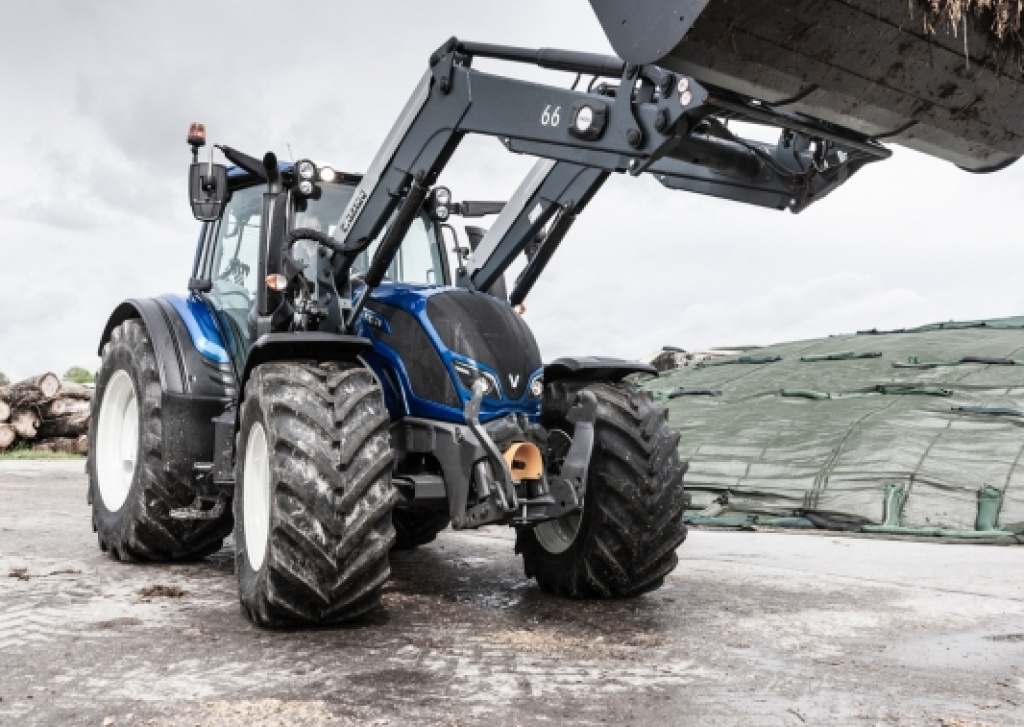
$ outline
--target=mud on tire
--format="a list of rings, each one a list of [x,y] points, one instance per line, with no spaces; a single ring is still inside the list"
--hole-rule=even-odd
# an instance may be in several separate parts
[[[186,507],[193,502],[195,494],[190,482],[174,481],[163,469],[161,401],[162,393],[156,357],[147,330],[141,320],[130,319],[116,327],[103,348],[101,365],[92,402],[87,469],[89,480],[88,502],[92,505],[93,524],[101,549],[122,561],[168,561],[196,559],[217,551],[231,528],[231,514],[227,512],[216,520],[196,521],[175,520],[170,517],[170,509]],[[137,449],[134,455],[134,469],[126,494],[108,483],[101,489],[97,461],[101,447],[109,449],[112,444],[104,440],[103,411],[105,401],[108,408],[116,403],[116,397],[106,397],[111,381],[123,390],[129,380],[137,408]],[[118,494],[125,495],[122,503],[104,501],[104,489],[108,498],[116,500]],[[120,455],[129,458],[132,454],[125,448]],[[115,414],[108,409],[107,416]]]
[[[658,588],[677,564],[676,548],[686,539],[686,529],[681,519],[687,503],[682,481],[687,465],[680,460],[677,450],[679,436],[667,426],[667,410],[654,405],[649,394],[628,383],[612,384],[598,383],[585,386],[598,400],[594,448],[589,467],[584,509],[578,520],[578,529],[562,542],[562,552],[552,552],[550,535],[540,538],[533,528],[517,528],[516,551],[522,554],[527,577],[535,577],[541,588],[552,593],[575,598],[632,597]],[[565,416],[581,384],[556,383],[548,387],[545,404],[545,426],[572,434],[572,427]]]
[[[381,588],[390,574],[388,552],[396,539],[390,515],[398,495],[390,482],[393,457],[389,436],[389,418],[378,383],[369,371],[359,365],[275,363],[256,367],[246,385],[236,449],[235,543],[240,602],[245,613],[257,624],[267,626],[307,625],[345,621],[364,614],[379,602]],[[259,435],[253,431],[260,426],[265,438],[267,484],[265,493],[257,483]],[[262,526],[259,521],[261,511],[269,518]],[[251,513],[246,516],[246,498],[250,498]]]
[[[421,510],[396,508],[393,512],[392,518],[396,534],[395,549],[410,549],[427,544],[435,540],[438,534],[450,524],[450,516],[447,510]]]

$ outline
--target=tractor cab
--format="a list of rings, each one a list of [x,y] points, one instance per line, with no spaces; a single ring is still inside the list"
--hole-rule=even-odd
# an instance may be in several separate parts
[[[362,357],[380,379],[391,418],[420,417],[462,424],[475,381],[486,382],[479,418],[484,422],[510,415],[538,419],[543,390],[542,365],[539,349],[529,328],[503,296],[454,287],[441,229],[453,214],[500,211],[501,204],[454,203],[449,189],[436,186],[425,199],[380,280],[369,292],[364,280],[386,234],[386,226],[369,245],[351,255],[348,290],[340,289],[334,276],[337,256],[322,241],[335,239],[361,178],[308,160],[276,164],[281,183],[277,206],[267,199],[274,185],[251,158],[225,146],[227,159],[243,163],[226,169],[227,196],[216,217],[205,222],[193,275],[193,294],[211,311],[229,357],[240,379],[244,379],[251,351],[260,335],[260,297],[262,293],[271,326],[265,333],[338,333],[345,311],[366,295],[352,331],[372,343]],[[264,230],[264,220],[283,207],[284,229]],[[461,263],[468,250],[455,247]],[[201,186],[193,191],[193,199],[202,198]]]
[[[267,181],[237,166],[227,168],[226,179],[230,194],[217,218],[204,221],[193,273],[193,293],[204,297],[215,318],[225,346],[238,375],[242,375],[246,358],[254,341],[261,278],[266,285],[267,275],[260,276],[260,254],[263,238],[263,207]],[[425,210],[410,228],[405,240],[385,276],[385,282],[419,285],[448,285],[451,279],[436,220]],[[305,229],[333,235],[360,179],[358,175],[340,173],[322,165],[318,170],[318,193],[315,198],[293,194],[287,209],[287,229]],[[299,240],[292,249],[291,256],[300,267],[314,298],[329,273],[329,263],[313,240]],[[379,241],[358,256],[352,266],[354,277],[365,272]],[[284,179],[293,175],[294,163],[281,163],[278,168]]]

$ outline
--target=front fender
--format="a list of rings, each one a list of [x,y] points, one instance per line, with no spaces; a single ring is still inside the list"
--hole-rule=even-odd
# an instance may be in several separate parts
[[[359,362],[359,355],[372,348],[372,341],[361,336],[309,332],[311,333],[288,333],[266,334],[260,337],[253,345],[248,355],[239,389],[244,391],[245,384],[255,366],[276,361],[330,361]]]
[[[235,371],[215,331],[211,331],[209,318],[195,315],[197,306],[205,303],[167,296],[159,298],[125,300],[111,314],[103,330],[99,348],[101,354],[114,329],[129,319],[142,319],[155,353],[162,391],[161,402],[162,465],[167,475],[179,481],[193,483],[195,463],[213,461],[216,436],[213,420],[235,405],[238,390]],[[224,441],[232,442],[231,431]]]
[[[544,366],[544,379],[546,384],[562,380],[569,380],[585,382],[618,382],[629,375],[639,373],[657,376],[659,371],[649,364],[608,357],[567,357],[558,359]]]

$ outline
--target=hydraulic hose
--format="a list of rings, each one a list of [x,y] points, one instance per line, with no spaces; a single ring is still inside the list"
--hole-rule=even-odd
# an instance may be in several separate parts
[[[332,251],[339,254],[344,254],[350,251],[346,247],[346,246],[328,235],[316,230],[309,228],[298,228],[289,233],[286,238],[284,250],[290,252],[296,243],[301,240],[311,240]]]
[[[376,253],[364,278],[367,287],[373,289],[381,283],[411,224],[417,217],[429,190],[429,185],[425,184],[419,179],[413,179],[409,191],[399,209],[394,221],[389,228]]]
[[[381,283],[412,223],[417,217],[429,191],[429,185],[425,183],[425,174],[420,173],[412,181],[408,192],[377,250],[364,278],[364,286],[361,293],[352,308],[346,321],[348,326],[352,327],[359,316],[370,292]]]

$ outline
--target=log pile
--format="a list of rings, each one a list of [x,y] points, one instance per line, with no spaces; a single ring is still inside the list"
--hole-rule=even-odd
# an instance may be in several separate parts
[[[91,386],[62,381],[52,373],[45,373],[0,388],[0,451],[16,446],[26,446],[34,450],[47,452],[86,453],[90,420],[90,409],[93,390]]]

